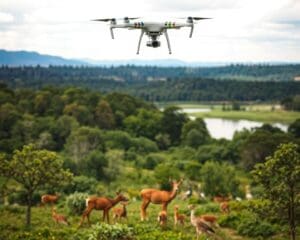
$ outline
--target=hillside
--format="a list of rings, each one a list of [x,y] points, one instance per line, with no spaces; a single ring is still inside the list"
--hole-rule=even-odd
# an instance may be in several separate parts
[[[17,66],[34,66],[38,65],[42,66],[57,65],[89,65],[86,62],[77,60],[67,59],[61,57],[42,54],[36,52],[20,51],[12,51],[0,50],[0,65]]]

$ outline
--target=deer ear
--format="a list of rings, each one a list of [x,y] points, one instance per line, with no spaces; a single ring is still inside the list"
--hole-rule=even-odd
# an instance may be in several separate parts
[[[118,195],[122,192],[119,190],[118,189],[115,193],[117,194],[115,195]]]

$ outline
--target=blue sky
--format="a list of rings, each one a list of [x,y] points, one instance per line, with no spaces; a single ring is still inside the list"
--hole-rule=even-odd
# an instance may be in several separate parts
[[[94,59],[102,60],[109,59],[161,59],[174,58],[189,61],[263,62],[268,61],[300,61],[300,0],[162,0],[129,0],[125,1],[73,0],[62,0],[58,1],[44,0],[0,0],[0,48],[10,50],[29,50],[47,54],[58,55],[69,58]],[[200,21],[197,25],[192,39],[188,39],[189,29],[169,31],[173,54],[169,56],[165,39],[161,37],[162,47],[157,49],[147,48],[145,45],[147,38],[142,43],[140,56],[135,54],[139,35],[139,31],[130,31],[122,29],[115,33],[116,40],[111,40],[108,27],[105,23],[91,22],[90,19],[106,17],[123,17],[125,16],[135,16],[144,17],[144,20],[172,20],[176,17],[197,16],[212,17],[212,20]]]

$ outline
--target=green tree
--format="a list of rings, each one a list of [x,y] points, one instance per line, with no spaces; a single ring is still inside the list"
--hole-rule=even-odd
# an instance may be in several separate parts
[[[182,132],[181,136],[183,144],[195,148],[206,143],[207,143],[210,138],[210,136],[205,123],[202,118],[197,118],[196,120],[187,122],[183,125]]]
[[[188,118],[186,114],[181,112],[179,107],[172,106],[167,108],[163,111],[163,115],[161,121],[162,130],[164,133],[169,135],[171,142],[171,143],[176,145],[179,144],[183,125],[188,121]]]
[[[65,147],[66,150],[77,164],[85,158],[91,151],[96,150],[104,151],[104,146],[103,135],[101,131],[97,128],[83,127],[81,127],[77,129],[73,131],[72,131],[66,142]]]
[[[212,161],[207,161],[202,167],[199,173],[201,177],[203,185],[203,190],[207,195],[212,196],[227,196],[231,195],[236,196],[241,196],[239,188],[240,183],[236,175],[236,171],[233,166],[226,163],[220,163]]]
[[[300,138],[300,119],[295,120],[289,127],[288,130],[289,134],[290,133],[297,138]]]
[[[68,182],[72,179],[72,175],[69,171],[62,168],[63,163],[62,161],[55,152],[44,150],[37,150],[34,145],[31,144],[24,146],[22,150],[16,150],[13,155],[11,159],[7,159],[6,156],[2,155],[0,157],[0,174],[8,178],[11,178],[20,184],[23,188],[26,193],[27,200],[26,223],[27,226],[30,226],[31,222],[31,213],[32,201],[33,195],[37,189],[43,187],[47,186],[51,186],[55,187],[64,184]]]
[[[95,109],[94,117],[96,125],[99,126],[100,129],[113,129],[115,125],[115,122],[114,115],[110,106],[108,102],[104,100],[101,100]]]
[[[290,239],[295,240],[296,238],[296,232],[297,220],[300,216],[296,216],[296,209],[299,208],[300,202],[295,198],[299,197],[300,191],[300,161],[299,146],[292,143],[280,145],[273,155],[266,158],[265,163],[256,164],[253,174],[255,180],[264,187],[264,191],[265,197],[271,201],[273,209],[278,210],[276,212],[280,214],[280,219],[287,219],[290,227]],[[285,218],[281,217],[284,212]]]

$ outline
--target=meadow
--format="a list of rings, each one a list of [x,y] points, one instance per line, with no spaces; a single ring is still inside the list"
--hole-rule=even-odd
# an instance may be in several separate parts
[[[162,228],[157,221],[157,215],[160,210],[160,205],[156,205],[150,204],[147,211],[149,217],[148,221],[140,222],[140,213],[139,209],[142,201],[137,200],[135,201],[131,200],[127,208],[128,212],[128,220],[124,219],[119,223],[113,225],[112,212],[110,216],[111,225],[109,226],[102,222],[102,211],[98,211],[94,210],[91,214],[91,219],[92,225],[89,227],[86,221],[81,228],[77,228],[81,218],[81,215],[72,215],[68,213],[68,209],[65,204],[64,200],[60,200],[57,206],[57,211],[61,214],[67,216],[71,226],[56,224],[51,217],[51,207],[47,206],[43,207],[39,206],[33,207],[32,211],[32,224],[31,229],[24,227],[25,212],[25,208],[21,206],[1,206],[0,211],[1,215],[0,222],[0,239],[53,239],[106,239],[104,231],[101,236],[95,237],[97,230],[101,225],[108,231],[115,232],[116,236],[120,232],[129,229],[132,233],[131,238],[123,238],[130,239],[150,240],[159,239],[189,240],[196,239],[196,232],[194,227],[190,223],[189,212],[188,208],[189,200],[184,201],[177,197],[168,207],[168,222],[166,227]],[[236,215],[237,212],[235,211],[227,216],[221,213],[219,209],[219,204],[210,202],[204,202],[200,204],[196,204],[197,208],[197,214],[212,214],[219,217],[219,221],[220,227],[214,227],[216,235],[207,239],[241,240],[260,239],[262,238],[252,238],[239,235],[236,230],[227,227],[223,227],[222,224],[226,225],[224,220]],[[184,227],[179,225],[175,227],[173,217],[173,207],[178,204],[180,207],[180,213],[187,215]],[[279,233],[271,238],[275,240],[288,239],[288,237]],[[204,235],[199,239],[203,240],[208,238]],[[124,239],[117,237],[110,240],[117,239]]]

